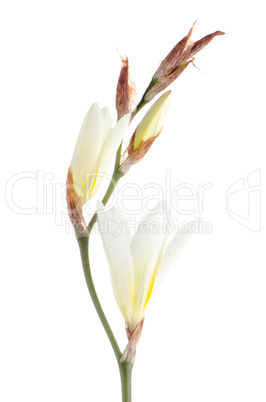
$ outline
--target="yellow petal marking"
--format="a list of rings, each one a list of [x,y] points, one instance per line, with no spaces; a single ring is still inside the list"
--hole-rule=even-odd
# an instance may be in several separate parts
[[[144,305],[143,310],[144,311],[147,305],[152,294],[153,289],[157,273],[159,265],[161,261],[162,255],[162,249],[161,251],[157,261],[150,283],[147,293],[146,300]]]
[[[153,276],[152,276],[149,288],[147,293],[146,300],[144,305],[143,310],[144,311],[147,305],[152,293],[154,285],[157,272],[157,268],[154,272]]]
[[[95,185],[97,178],[98,172],[97,170],[96,176],[95,174],[94,180],[92,184],[92,186],[90,190],[90,194],[91,194]]]

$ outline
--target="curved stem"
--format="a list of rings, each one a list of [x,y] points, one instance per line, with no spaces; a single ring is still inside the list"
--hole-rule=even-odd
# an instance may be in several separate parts
[[[92,278],[89,260],[89,241],[88,237],[78,238],[78,242],[80,249],[83,269],[86,281],[93,303],[107,335],[114,351],[119,368],[121,381],[122,402],[131,402],[131,378],[133,363],[127,362],[119,362],[122,354],[119,347],[115,337],[104,313],[97,295]]]
[[[109,339],[115,354],[117,361],[120,366],[120,362],[121,352],[115,337],[107,320],[100,303],[95,289],[91,273],[90,265],[89,260],[89,241],[88,237],[78,238],[78,243],[80,248],[80,252],[82,261],[83,269],[87,285],[93,302],[98,315]]]

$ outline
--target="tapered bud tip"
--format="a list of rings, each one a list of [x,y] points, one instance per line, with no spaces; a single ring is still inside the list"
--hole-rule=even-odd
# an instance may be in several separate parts
[[[168,91],[162,95],[153,105],[146,114],[136,130],[135,135],[133,146],[134,150],[139,147],[141,143],[145,143],[155,136],[161,131],[164,119],[166,115],[169,108],[172,95],[172,91]]]
[[[225,35],[225,32],[221,31],[217,31],[213,34],[216,34],[216,36],[223,35]]]
[[[224,35],[225,33],[221,31],[215,31],[214,33],[210,34],[195,42],[192,47],[190,53],[190,57],[192,57],[194,56],[201,50],[206,46],[217,36]]]

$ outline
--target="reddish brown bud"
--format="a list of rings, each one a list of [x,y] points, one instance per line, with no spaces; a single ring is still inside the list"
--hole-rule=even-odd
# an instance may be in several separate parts
[[[116,107],[118,116],[118,120],[123,116],[134,110],[136,105],[136,92],[135,83],[132,81],[130,72],[128,59],[127,57],[123,58],[121,56],[122,64],[120,75],[118,80],[116,96]]]
[[[146,93],[145,92],[144,99],[146,101],[150,101],[160,92],[169,86],[173,81],[179,77],[179,76],[193,60],[193,56],[201,50],[215,37],[219,35],[223,35],[224,33],[220,31],[217,31],[204,37],[201,40],[194,42],[191,39],[192,34],[195,23],[194,23],[189,32],[171,51],[162,62],[159,67],[156,71]]]
[[[184,63],[188,59],[183,55],[187,55],[189,49],[193,46],[194,42],[191,41],[191,38],[193,31],[195,23],[194,23],[189,32],[182,40],[175,45],[175,46],[161,63],[159,67],[155,73],[153,77],[154,80],[159,81],[163,77],[165,77],[170,74]]]
[[[149,102],[150,101],[159,93],[168,87],[172,82],[176,80],[187,67],[193,60],[192,60],[185,62],[182,66],[178,67],[174,70],[170,74],[163,77],[156,83],[152,87],[147,93],[145,96],[145,100]]]

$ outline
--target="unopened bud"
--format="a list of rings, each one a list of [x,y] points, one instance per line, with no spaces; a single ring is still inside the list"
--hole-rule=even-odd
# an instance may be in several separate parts
[[[194,23],[189,32],[171,51],[161,63],[159,67],[154,74],[151,82],[143,97],[144,101],[148,102],[152,100],[156,95],[169,86],[172,82],[176,80],[186,68],[193,60],[193,56],[206,46],[214,37],[225,34],[223,32],[217,31],[211,34],[206,36],[200,40],[196,42],[192,41],[191,38],[195,24]]]
[[[161,96],[153,105],[146,114],[136,130],[135,136],[133,144],[133,148],[134,150],[139,147],[142,142],[146,142],[150,139],[156,136],[158,132],[162,129],[162,125],[168,110],[170,104],[172,93],[170,90]]]
[[[127,57],[123,58],[121,56],[122,64],[120,75],[118,80],[116,96],[116,105],[118,120],[123,116],[134,110],[136,105],[136,92],[135,83],[132,81],[130,72],[128,59]]]
[[[127,173],[131,166],[141,161],[148,151],[155,140],[161,132],[163,127],[163,122],[168,110],[170,104],[172,91],[168,91],[161,96],[153,105],[146,114],[132,136],[128,147],[124,153],[122,157],[122,162],[119,169],[123,174]]]

